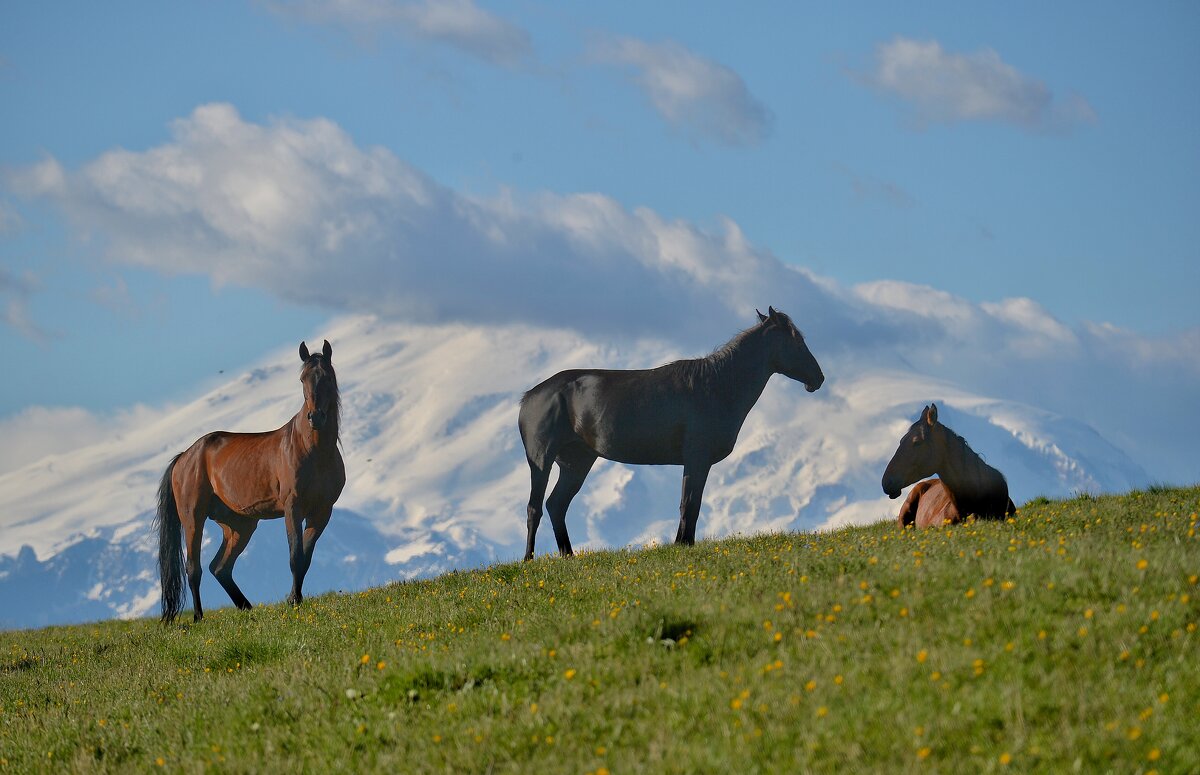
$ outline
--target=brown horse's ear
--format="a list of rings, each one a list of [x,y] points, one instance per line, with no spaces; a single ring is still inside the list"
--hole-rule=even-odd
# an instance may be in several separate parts
[[[768,317],[773,318],[778,317],[779,313],[772,307],[774,306],[769,306]]]
[[[759,319],[760,323],[764,322],[768,319],[767,316],[763,315],[760,311],[756,309],[756,313]]]
[[[332,354],[332,348],[328,340],[324,340],[322,352],[326,359],[330,359]]]
[[[310,355],[309,351],[305,342],[302,341],[299,348],[299,353],[301,360],[306,362],[309,359]]]
[[[928,425],[932,426],[936,424],[938,420],[937,415],[938,414],[936,404],[931,404],[926,408],[925,419]]]

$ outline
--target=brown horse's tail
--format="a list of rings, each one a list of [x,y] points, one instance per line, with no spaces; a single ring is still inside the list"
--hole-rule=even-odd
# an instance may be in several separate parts
[[[161,620],[163,624],[170,624],[182,609],[186,594],[186,578],[181,533],[181,525],[172,484],[172,473],[180,455],[176,455],[171,461],[163,475],[158,492],[158,507],[154,522],[159,541],[159,567],[161,587]]]

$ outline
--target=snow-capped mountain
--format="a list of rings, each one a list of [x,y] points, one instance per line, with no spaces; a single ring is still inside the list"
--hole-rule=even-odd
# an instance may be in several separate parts
[[[577,367],[642,368],[697,354],[665,341],[641,339],[599,345],[569,331],[524,326],[412,325],[351,316],[321,334],[332,342],[343,402],[343,443],[349,483],[317,548],[305,591],[350,589],[522,556],[529,477],[515,423],[521,392],[561,369]],[[938,401],[942,420],[1007,475],[1014,502],[1081,491],[1120,491],[1148,483],[1147,474],[1121,450],[1078,421],[1023,404],[971,393],[945,381],[915,374],[899,360],[894,366],[862,365],[849,356],[825,356],[814,346],[828,379],[815,394],[777,375],[750,414],[731,457],[714,467],[706,489],[697,536],[712,537],[767,530],[811,530],[892,518],[899,504],[882,495],[879,476],[903,433],[925,403]],[[290,347],[185,405],[132,413],[108,441],[42,459],[0,477],[0,627],[19,627],[152,613],[157,607],[158,583],[150,524],[158,479],[172,456],[208,430],[264,431],[282,425],[300,407],[299,360]],[[630,467],[599,460],[567,517],[576,549],[668,541],[677,525],[680,470],[674,467]],[[235,570],[241,587],[255,603],[280,600],[290,585],[282,522],[260,528]],[[203,593],[210,608],[229,604],[225,594],[207,574]],[[554,549],[548,522],[539,534],[539,552]],[[219,531],[210,524],[208,552]]]

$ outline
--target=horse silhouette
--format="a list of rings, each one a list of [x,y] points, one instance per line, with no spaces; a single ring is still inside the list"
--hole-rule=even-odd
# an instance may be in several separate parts
[[[684,466],[677,544],[693,544],[704,486],[711,466],[731,454],[742,424],[773,374],[779,373],[805,384],[809,393],[817,390],[824,381],[823,371],[789,316],[772,308],[755,324],[706,357],[679,361],[648,370],[577,369],[560,372],[528,391],[522,398],[518,424],[531,473],[531,488],[527,511],[527,541],[525,559],[531,560],[552,464],[557,463],[560,477],[545,504],[561,555],[573,554],[564,517],[572,499],[577,493],[598,456],[626,464]]]

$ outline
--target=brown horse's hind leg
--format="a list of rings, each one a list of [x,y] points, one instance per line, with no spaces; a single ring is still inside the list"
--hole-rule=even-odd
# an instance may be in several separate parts
[[[204,467],[203,439],[186,451],[178,458],[172,471],[172,485],[175,496],[185,555],[184,567],[193,601],[193,620],[197,622],[204,618],[200,594],[200,586],[202,577],[201,550],[203,539],[203,528],[213,496]]]
[[[204,511],[198,506],[189,511],[181,507],[180,513],[186,556],[185,567],[193,602],[193,619],[196,623],[204,617],[200,594],[200,586],[202,578],[201,551],[203,540],[203,527],[206,517]]]
[[[231,514],[222,517],[221,525],[224,536],[221,547],[209,566],[210,570],[227,593],[238,609],[247,610],[253,607],[233,579],[233,568],[237,559],[244,550],[258,525],[258,520],[241,517]]]

